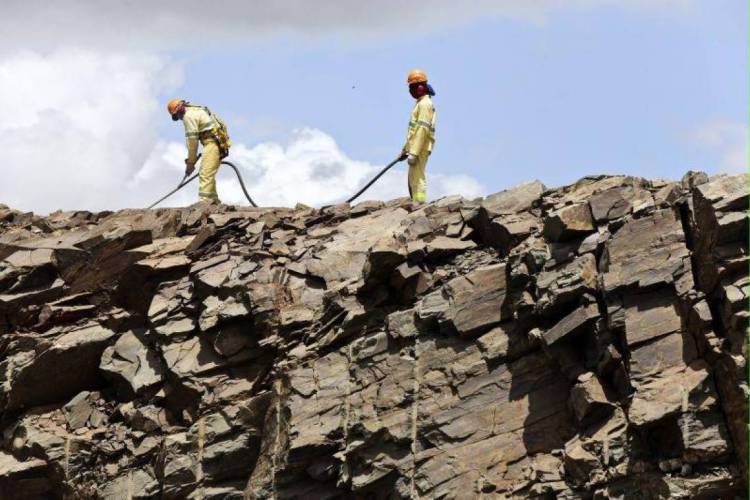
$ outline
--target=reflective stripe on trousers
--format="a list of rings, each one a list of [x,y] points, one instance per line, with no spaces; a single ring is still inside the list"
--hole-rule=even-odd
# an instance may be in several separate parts
[[[426,164],[430,154],[426,153],[419,156],[416,165],[409,165],[408,176],[408,182],[412,200],[420,202],[426,202],[426,178],[425,176]]]
[[[216,188],[216,178],[221,160],[218,146],[213,139],[206,138],[201,141],[203,145],[199,175],[199,199],[218,203],[220,201],[218,195]]]

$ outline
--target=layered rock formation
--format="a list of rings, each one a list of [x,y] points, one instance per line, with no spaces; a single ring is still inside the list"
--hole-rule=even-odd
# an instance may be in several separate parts
[[[474,201],[451,196],[420,207],[402,199],[321,208],[255,209],[198,205],[183,209],[127,210],[114,213],[65,212],[43,217],[0,209],[0,330],[1,498],[563,498],[745,498],[747,476],[748,176],[709,178],[692,172],[679,183],[618,176],[588,177],[568,187],[550,190],[537,181]]]

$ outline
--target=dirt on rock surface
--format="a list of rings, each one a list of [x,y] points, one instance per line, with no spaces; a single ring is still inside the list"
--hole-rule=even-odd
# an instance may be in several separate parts
[[[744,498],[747,490],[748,175],[711,177],[690,171],[680,183],[623,176],[589,176],[572,185],[551,190],[536,181],[474,201],[450,196],[421,206],[404,199],[315,208],[247,208],[198,204],[182,209],[127,210],[103,213],[59,212],[44,217],[0,207],[0,498],[210,499],[245,498],[485,498],[591,499]]]

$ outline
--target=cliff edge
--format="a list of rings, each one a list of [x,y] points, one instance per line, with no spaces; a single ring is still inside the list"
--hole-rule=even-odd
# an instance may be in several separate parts
[[[0,498],[212,499],[241,498],[541,498],[578,499],[745,498],[747,486],[748,175],[711,177],[690,171],[679,183],[622,176],[589,176],[572,185],[551,190],[536,181],[474,201],[452,196],[421,206],[404,199],[325,207],[259,208],[199,205],[179,209],[125,210],[113,213],[57,212],[46,217],[0,208]]]

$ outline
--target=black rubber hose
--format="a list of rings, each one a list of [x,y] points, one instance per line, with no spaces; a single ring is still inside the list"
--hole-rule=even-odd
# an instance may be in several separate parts
[[[350,203],[356,199],[362,194],[394,165],[404,159],[401,155],[385,167],[360,190],[345,202]],[[243,192],[250,205],[257,208],[257,204],[252,199],[247,190],[243,179],[237,166],[228,160],[224,160],[220,163],[230,166],[236,174]],[[148,209],[152,208],[171,196],[198,177],[198,172],[189,178],[184,178],[176,188],[149,206]]]
[[[244,194],[251,206],[258,208],[257,205],[252,199],[247,190],[239,170],[234,164],[227,160],[223,160],[220,164],[225,164],[231,167],[236,174]],[[155,202],[147,208],[152,208],[171,196],[198,177],[198,172],[189,178],[184,178],[177,187]]]
[[[401,155],[383,168],[376,176],[359,191],[354,195],[345,202],[350,203],[360,196],[363,193],[384,174],[392,167],[397,163],[405,158],[403,158]]]
[[[236,174],[243,192],[248,201],[250,205],[257,208],[257,204],[253,200],[249,194],[247,190],[242,177],[238,168],[234,164],[227,160],[225,160],[220,163],[225,164],[229,166],[234,170]]]
[[[177,187],[158,200],[152,204],[147,207],[150,209],[157,205],[171,196],[178,191],[183,187],[191,182],[199,176],[196,172],[191,178],[186,178],[187,176],[183,177],[183,179]]]

